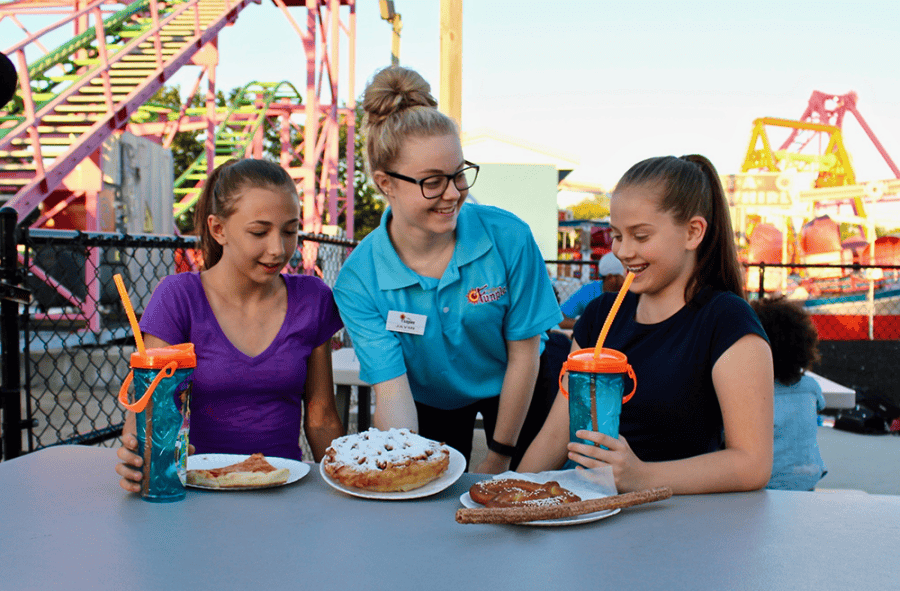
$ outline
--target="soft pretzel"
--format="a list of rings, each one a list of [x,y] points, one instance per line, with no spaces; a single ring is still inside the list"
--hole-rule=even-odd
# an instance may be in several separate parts
[[[470,488],[469,493],[472,500],[480,504],[485,505],[496,496],[501,493],[521,491],[527,493],[539,490],[542,484],[526,480],[510,478],[503,478],[501,479],[492,479],[478,482]]]
[[[557,481],[550,481],[544,484],[520,479],[494,479],[477,483],[470,488],[469,494],[472,500],[487,507],[511,507],[548,506],[581,501],[580,497],[559,485]]]

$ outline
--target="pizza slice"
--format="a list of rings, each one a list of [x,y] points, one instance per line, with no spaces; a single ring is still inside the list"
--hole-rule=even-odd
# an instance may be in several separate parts
[[[262,453],[257,453],[252,455],[244,461],[219,468],[207,469],[193,469],[187,471],[187,484],[216,488],[261,487],[273,486],[286,483],[290,474],[289,469],[285,468],[278,469],[266,460]]]

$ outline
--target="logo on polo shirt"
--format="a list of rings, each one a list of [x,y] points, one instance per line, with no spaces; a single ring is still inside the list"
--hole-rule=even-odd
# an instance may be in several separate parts
[[[469,302],[473,304],[490,303],[498,300],[507,293],[507,288],[503,286],[488,288],[487,283],[484,286],[471,289],[468,293],[467,298]]]

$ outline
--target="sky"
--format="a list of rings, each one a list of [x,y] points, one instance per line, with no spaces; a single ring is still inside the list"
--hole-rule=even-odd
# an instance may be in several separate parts
[[[632,0],[463,0],[462,130],[468,132],[491,131],[539,145],[580,162],[569,179],[612,187],[620,175],[635,162],[655,155],[697,153],[707,155],[722,173],[739,172],[749,142],[754,118],[768,116],[799,120],[813,90],[837,94],[858,93],[858,109],[895,162],[900,163],[900,82],[896,62],[900,52],[900,2],[889,0],[836,1]],[[254,80],[272,81],[289,80],[303,90],[306,69],[300,39],[271,0],[242,11],[235,25],[219,34],[218,88],[227,90]],[[403,18],[400,64],[418,70],[432,85],[434,97],[440,96],[440,0],[394,0],[395,9]],[[378,0],[357,0],[357,17],[355,94],[358,98],[374,71],[390,63],[391,26],[380,18]],[[844,122],[845,141],[860,181],[892,178],[891,172],[858,123],[848,114]],[[348,50],[345,42],[340,50],[342,101],[348,98]],[[190,88],[198,73],[188,68],[171,81]],[[305,9],[291,8],[296,21],[305,22]],[[774,133],[772,142],[779,145],[784,137]]]
[[[814,90],[835,94],[858,93],[857,108],[896,163],[900,163],[900,79],[895,62],[900,54],[900,1],[880,0],[851,3],[834,1],[760,0],[752,2],[726,0],[632,1],[582,0],[463,0],[462,131],[492,130],[574,158],[580,163],[569,178],[612,186],[627,167],[647,157],[666,154],[700,153],[708,156],[722,173],[739,172],[749,141],[754,119],[765,116],[800,119]],[[300,49],[299,40],[269,0],[246,9],[235,26],[220,35],[219,86],[228,88],[256,78],[302,80],[304,64],[289,57]],[[432,84],[434,96],[439,97],[440,67],[440,0],[394,0],[395,9],[402,17],[400,64],[416,69]],[[357,0],[356,93],[359,97],[372,73],[390,62],[391,25],[380,19],[377,0]],[[884,179],[894,176],[856,120],[849,114],[843,124],[845,140],[860,181]],[[305,10],[291,9],[301,23]],[[784,139],[775,132],[773,142]]]

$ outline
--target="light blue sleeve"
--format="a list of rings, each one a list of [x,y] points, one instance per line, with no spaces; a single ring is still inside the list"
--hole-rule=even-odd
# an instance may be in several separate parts
[[[363,267],[368,264],[369,257],[350,258],[342,268],[333,291],[340,315],[346,328],[350,335],[355,352],[361,367],[360,378],[373,385],[403,375],[407,372],[400,342],[396,335],[386,329],[386,312],[382,313],[378,303],[378,287],[372,271],[366,273]],[[363,281],[360,272],[371,277],[370,281]]]
[[[814,392],[816,400],[816,404],[817,412],[820,412],[825,409],[826,405],[826,401],[822,392],[821,387],[817,381],[812,378],[808,376],[803,376],[811,382],[810,387]]]
[[[595,281],[584,285],[565,301],[561,306],[561,310],[566,317],[571,318],[576,318],[582,315],[587,305],[594,299],[603,293],[602,286],[602,281]]]
[[[539,249],[529,230],[524,236],[524,243],[517,249],[511,249],[512,257],[506,259],[509,290],[512,300],[511,307],[504,321],[504,337],[508,340],[524,340],[543,333],[559,323],[563,318],[557,299],[552,287],[547,269]]]

